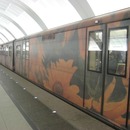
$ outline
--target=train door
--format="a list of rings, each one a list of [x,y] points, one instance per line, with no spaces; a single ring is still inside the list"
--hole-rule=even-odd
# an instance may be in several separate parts
[[[87,30],[87,40],[88,38],[87,45],[87,58],[86,69],[85,86],[85,94],[84,107],[92,111],[100,113],[102,112],[102,94],[104,83],[104,62],[105,44],[105,25],[100,25],[98,26],[88,27]],[[97,107],[95,108],[96,103],[98,103],[98,109]]]
[[[28,73],[29,61],[29,43],[26,39],[24,42],[23,40],[22,47],[22,75],[27,78],[28,77]]]
[[[5,60],[4,56],[5,52],[5,48],[2,44],[2,49],[1,62],[3,66],[4,64],[4,58]]]
[[[10,44],[9,49],[9,67],[12,71],[13,69],[13,44]]]
[[[22,46],[22,74],[21,72],[22,76],[26,77],[26,72],[25,74],[26,70],[25,66],[26,60],[26,43],[27,42],[23,41]]]
[[[87,39],[88,37],[87,46],[87,56],[86,71],[85,90],[85,94],[84,107],[92,111],[102,115],[113,122],[122,126],[126,126],[127,122],[129,123],[128,118],[128,99],[129,77],[129,63],[130,55],[128,51],[130,40],[129,35],[130,37],[129,25],[130,27],[130,22],[128,19],[127,21],[117,22],[111,23],[107,25],[101,25],[93,27],[89,27],[87,30]]]
[[[6,45],[3,45],[3,54],[2,59],[2,63],[5,67],[6,55]]]
[[[11,43],[7,45],[6,48],[6,52],[5,63],[6,67],[7,67],[12,70],[13,68],[13,47],[12,43]]]
[[[21,74],[21,66],[22,60],[21,62],[22,57],[21,59],[22,55],[22,46],[21,41],[17,41],[19,42],[15,42],[15,71],[19,74]]]
[[[9,62],[8,64],[9,58],[9,45],[7,45],[9,44],[5,45],[5,66],[8,67],[9,67]]]
[[[103,107],[103,115],[114,122],[122,126],[126,126],[127,125],[128,117],[128,105],[129,77],[129,63],[130,55],[128,49],[129,51],[130,45],[127,43],[130,43],[130,20],[125,20],[127,21],[123,21],[111,23],[107,25],[107,45],[106,52],[107,50],[106,59],[105,78],[104,94]]]
[[[29,58],[30,58],[29,54],[29,50],[30,46],[29,47],[29,42],[30,41],[26,40],[26,64],[25,62],[26,71],[25,71],[27,79],[29,76]]]

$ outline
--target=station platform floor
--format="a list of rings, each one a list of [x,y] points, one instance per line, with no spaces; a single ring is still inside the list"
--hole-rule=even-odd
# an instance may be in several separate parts
[[[109,126],[90,116],[80,110],[65,102],[45,91],[19,76],[11,71],[0,65],[0,130],[115,130]]]

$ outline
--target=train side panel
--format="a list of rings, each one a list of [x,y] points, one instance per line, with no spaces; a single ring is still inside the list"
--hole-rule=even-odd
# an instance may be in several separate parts
[[[29,77],[28,76],[29,80],[30,80],[35,83],[42,87],[43,87],[43,83],[44,75],[45,71],[44,73],[45,68],[43,64],[43,46],[42,37],[36,37],[29,39],[30,48],[29,51],[29,75],[28,73]]]
[[[52,34],[48,36],[46,36],[30,39],[30,58],[29,75],[29,79],[33,81],[41,86],[43,86],[48,90],[56,94],[61,97],[70,101],[80,106],[83,106],[83,99],[84,79],[84,73],[85,47],[86,29],[78,29],[80,30],[75,30],[56,34]]]

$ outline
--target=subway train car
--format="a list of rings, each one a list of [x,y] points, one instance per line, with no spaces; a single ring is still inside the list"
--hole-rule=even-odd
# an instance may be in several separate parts
[[[0,63],[6,67],[11,70],[13,70],[13,66],[14,54],[13,56],[14,52],[13,54],[14,49],[13,51],[13,44],[14,46],[13,42],[14,41],[4,44],[0,45]]]
[[[130,101],[129,99],[130,95],[129,91],[130,87],[130,8],[126,9],[81,21],[68,25],[42,32],[38,34],[15,40],[11,42],[6,44],[0,45],[0,60],[1,64],[30,81],[34,83],[38,86],[80,109],[109,124],[116,126],[120,129],[125,129],[130,130]]]

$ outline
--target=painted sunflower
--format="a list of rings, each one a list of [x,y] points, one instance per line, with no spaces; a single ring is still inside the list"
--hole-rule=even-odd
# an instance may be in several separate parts
[[[83,99],[78,95],[79,89],[79,87],[75,85],[71,85],[70,82],[74,73],[76,72],[77,68],[78,67],[73,66],[73,60],[68,60],[66,61],[62,59],[60,59],[55,63],[51,63],[50,67],[47,70],[47,76],[48,74],[47,80],[42,81],[44,82],[44,86],[51,91],[65,98],[74,103],[76,103],[76,104],[81,106],[83,103]]]

